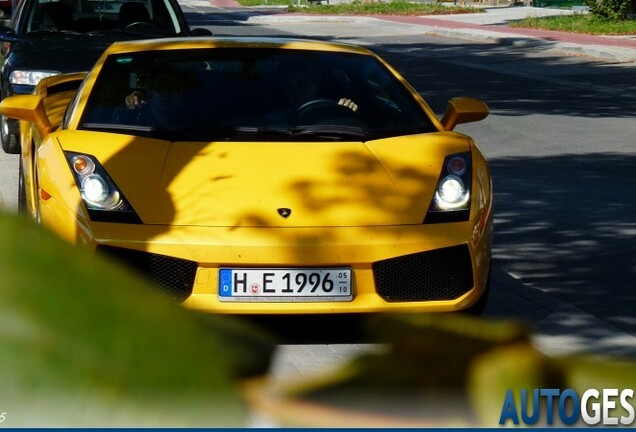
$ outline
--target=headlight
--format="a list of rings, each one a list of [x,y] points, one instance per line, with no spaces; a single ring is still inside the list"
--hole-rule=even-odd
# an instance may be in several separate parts
[[[469,219],[470,205],[472,170],[470,164],[471,158],[470,152],[466,152],[447,156],[445,159],[440,177],[436,186],[436,190],[424,223],[439,223],[465,221]]]
[[[52,76],[59,75],[61,72],[51,71],[26,71],[16,70],[11,73],[9,79],[10,83],[16,85],[30,85],[34,86],[38,84],[40,80]]]
[[[91,220],[111,222],[141,223],[141,221],[123,195],[101,165],[94,156],[69,152],[65,152],[66,156],[79,189],[81,197],[88,211]]]
[[[123,203],[120,197],[119,191],[113,190],[105,180],[101,176],[93,174],[82,179],[80,190],[83,198],[88,204],[102,210],[117,210]]]
[[[450,175],[442,179],[439,184],[435,195],[435,202],[440,210],[451,210],[463,207],[469,199],[470,193],[465,187],[461,179],[458,177]]]

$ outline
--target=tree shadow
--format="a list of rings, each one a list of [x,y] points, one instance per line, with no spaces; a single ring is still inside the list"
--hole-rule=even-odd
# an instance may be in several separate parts
[[[593,60],[572,62],[565,56],[529,56],[524,49],[514,50],[499,44],[436,44],[378,45],[374,47],[414,85],[437,113],[442,113],[448,98],[460,95],[468,95],[485,100],[494,111],[503,116],[521,116],[535,113],[593,118],[632,118],[636,110],[636,99],[630,65],[617,65]],[[533,48],[534,51],[550,48],[552,44],[547,44],[542,48]],[[519,72],[514,74],[505,73],[510,68]],[[421,61],[413,61],[413,56],[422,56]],[[409,52],[408,57],[400,52]]]
[[[629,172],[635,161],[633,157],[620,154],[599,153],[578,155],[505,157],[491,158],[495,187],[496,224],[495,257],[506,269],[519,274],[524,281],[559,296],[577,296],[577,304],[583,309],[601,313],[603,318],[620,328],[634,332],[636,326],[629,312],[635,298],[631,292],[635,270],[629,260],[635,249],[630,240],[635,226],[630,218],[634,192],[634,175]],[[486,44],[457,44],[438,46],[431,44],[394,45],[382,44],[376,47],[424,96],[436,112],[442,112],[449,96],[468,95],[484,99],[502,117],[524,117],[534,114],[589,118],[629,118],[636,112],[634,101],[627,99],[618,104],[615,95],[595,91],[588,93],[575,90],[567,91],[548,82],[530,81],[481,69],[459,68],[447,59],[497,58],[499,62],[520,60],[539,63],[537,67],[561,67],[555,58],[527,59],[522,55],[506,53],[503,59],[500,47]],[[378,209],[384,210],[382,203],[383,192],[364,181],[371,177],[369,161],[356,155],[344,155],[332,165],[334,172],[361,196],[374,201]],[[329,199],[316,200],[311,198],[316,186],[309,178],[290,185],[291,193],[296,193],[307,208],[314,212],[326,212],[339,202]],[[397,49],[422,52],[426,61],[418,62],[395,52]],[[419,204],[419,191],[405,197],[406,209]],[[267,224],[257,215],[246,215],[244,219]],[[307,336],[301,330],[299,335],[291,335],[292,341]],[[592,68],[606,67],[592,62],[585,66]],[[337,323],[323,326],[327,329],[342,327]],[[117,158],[128,159],[125,149]],[[301,243],[312,239],[296,238],[294,242]],[[413,172],[405,168],[402,172],[411,177]],[[351,172],[351,166],[358,167],[358,172]],[[327,336],[333,336],[334,331],[327,331]],[[271,320],[286,321],[284,317]],[[311,326],[322,327],[314,322]]]
[[[366,330],[365,324],[368,316],[357,314],[318,314],[314,315],[310,314],[298,315],[293,314],[289,315],[256,315],[242,316],[247,322],[259,328],[263,328],[275,335],[280,344],[351,344],[375,342]]]
[[[248,8],[239,8],[228,10],[218,11],[217,9],[211,8],[209,12],[199,12],[183,11],[187,21],[192,28],[201,27],[217,26],[221,27],[236,26],[254,26],[248,22],[250,17],[256,16],[285,14],[286,10],[278,8],[260,8],[256,10]],[[217,34],[223,32],[214,32]]]
[[[568,299],[581,309],[591,312],[630,334],[636,334],[636,321],[632,310],[636,302],[636,267],[633,260],[636,255],[636,220],[633,216],[636,199],[636,174],[633,169],[636,163],[636,155],[601,153],[595,154],[541,157],[508,158],[491,160],[491,167],[497,186],[495,190],[495,226],[494,255],[496,260],[510,272],[517,275],[528,285],[538,287],[557,297]]]
[[[510,45],[456,40],[448,37],[439,37],[440,43],[422,42],[419,35],[397,36],[399,43],[392,42],[393,38],[369,35],[361,36],[326,36],[320,26],[307,25],[301,37],[320,40],[348,42],[361,39],[398,69],[414,87],[418,89],[436,113],[442,114],[449,98],[461,95],[468,95],[485,100],[499,115],[520,116],[536,113],[565,115],[589,118],[632,117],[636,109],[636,94],[634,90],[631,64],[620,64],[579,56],[573,61],[573,55],[558,54],[558,42],[547,39],[534,42],[531,46],[516,46],[512,50]],[[244,18],[233,18],[227,15],[219,14],[228,18],[224,25],[244,25]],[[283,37],[299,37],[276,28],[264,26],[271,32]],[[257,10],[243,16],[248,17],[260,15]],[[515,74],[505,73],[509,70],[516,70]],[[215,34],[223,35],[223,28]]]

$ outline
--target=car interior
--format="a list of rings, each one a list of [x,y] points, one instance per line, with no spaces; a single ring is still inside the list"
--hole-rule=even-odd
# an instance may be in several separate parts
[[[266,132],[256,137],[258,131],[289,130],[302,126],[316,127],[354,128],[387,136],[436,130],[429,119],[402,85],[372,57],[286,50],[251,50],[213,49],[177,53],[156,52],[136,53],[134,57],[114,56],[104,65],[87,105],[82,121],[83,128],[92,129],[98,124],[122,125],[123,134],[136,126],[166,130],[178,128],[193,136],[215,138],[215,133],[249,134],[251,139],[268,140]],[[125,103],[126,97],[134,93],[146,102],[139,107],[151,111],[158,104],[164,105],[155,112],[173,110],[174,116],[160,116],[166,121],[159,121],[156,115],[135,115]],[[312,73],[306,77],[314,82],[293,82],[301,72],[293,65],[312,65]],[[315,88],[311,95],[305,91],[304,99],[294,101],[291,90],[302,86]],[[341,106],[339,101],[345,99],[355,101],[356,110]],[[141,129],[133,128],[138,133]]]
[[[28,32],[44,31],[49,32],[72,32],[83,33],[103,31],[113,29],[127,28],[138,23],[145,23],[171,34],[177,33],[175,26],[175,19],[170,14],[163,0],[137,0],[100,2],[87,0],[62,0],[64,1],[47,2],[41,1],[31,13],[27,28]]]

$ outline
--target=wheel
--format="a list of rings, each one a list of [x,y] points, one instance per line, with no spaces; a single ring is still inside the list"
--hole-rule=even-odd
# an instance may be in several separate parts
[[[475,304],[464,310],[462,312],[469,315],[476,316],[481,316],[485,309],[487,304],[490,291],[491,282],[492,276],[492,257],[491,259],[488,272],[488,276],[485,290]]]
[[[18,134],[14,130],[18,128],[18,123],[16,120],[10,119],[0,115],[0,140],[2,143],[2,147],[5,153],[12,154],[16,154],[20,153],[20,148]]]
[[[23,163],[22,158],[20,158],[19,163],[18,191],[18,214],[23,216],[27,214],[26,196],[26,192],[24,184],[24,180]]]

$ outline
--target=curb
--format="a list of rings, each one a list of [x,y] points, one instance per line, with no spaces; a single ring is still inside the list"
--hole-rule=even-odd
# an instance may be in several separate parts
[[[452,22],[452,27],[440,25],[420,24],[413,22],[402,22],[388,17],[350,16],[341,16],[278,14],[276,15],[262,15],[249,17],[247,21],[250,24],[268,25],[308,23],[361,23],[385,27],[396,26],[396,30],[403,30],[408,27],[424,34],[474,41],[483,41],[496,44],[513,46],[523,48],[542,47],[568,54],[578,56],[586,56],[605,61],[616,63],[623,63],[636,62],[636,48],[611,45],[574,43],[555,40],[548,35],[543,37],[509,32],[507,27],[502,31],[483,30],[481,26],[461,27],[461,23]]]

